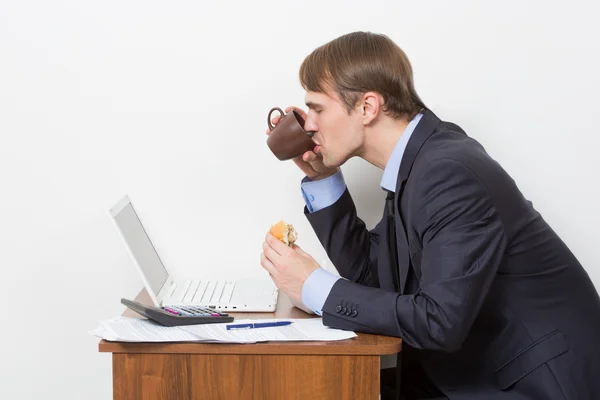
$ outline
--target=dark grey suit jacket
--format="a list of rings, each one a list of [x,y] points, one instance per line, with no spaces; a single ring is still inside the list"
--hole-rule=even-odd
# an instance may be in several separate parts
[[[314,213],[305,213],[333,263],[344,278],[336,282],[323,307],[323,320],[326,325],[336,328],[401,337],[404,342],[404,352],[420,365],[432,382],[451,399],[600,399],[600,298],[590,279],[574,255],[519,190],[512,178],[485,152],[484,148],[455,124],[442,121],[427,109],[409,141],[399,169],[395,215],[400,284],[400,293],[394,292],[384,219],[370,232],[359,218],[348,190],[335,204]]]

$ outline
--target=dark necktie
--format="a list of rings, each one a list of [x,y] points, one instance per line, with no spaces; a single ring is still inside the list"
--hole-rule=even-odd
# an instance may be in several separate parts
[[[393,280],[394,290],[399,293],[399,278],[397,254],[397,248],[395,224],[394,209],[395,193],[386,189],[383,189],[387,192],[386,201],[387,223],[387,229],[388,237],[387,235],[389,257]],[[394,398],[399,400],[402,398],[400,392],[402,377],[402,360],[403,352],[397,354],[397,358],[395,370],[396,390]]]
[[[388,246],[389,256],[392,272],[393,282],[395,291],[399,292],[398,262],[397,257],[397,249],[395,225],[394,210],[394,202],[395,196],[394,192],[386,190],[387,194],[386,201],[387,216]]]

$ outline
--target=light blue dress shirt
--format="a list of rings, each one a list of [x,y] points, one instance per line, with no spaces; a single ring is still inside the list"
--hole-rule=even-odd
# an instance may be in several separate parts
[[[318,211],[335,203],[345,191],[346,185],[341,170],[335,174],[322,180],[314,181],[307,177],[302,180],[301,190],[308,209],[311,213]],[[311,273],[303,285],[301,295],[303,304],[318,315],[322,315],[322,308],[334,284],[340,277],[331,273],[323,268],[319,268]],[[422,114],[417,114],[407,126],[394,148],[383,173],[380,185],[384,189],[395,192],[397,177],[404,152],[411,135],[422,117]]]

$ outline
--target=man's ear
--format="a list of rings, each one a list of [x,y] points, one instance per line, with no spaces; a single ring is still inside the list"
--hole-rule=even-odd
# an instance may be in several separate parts
[[[362,97],[360,103],[360,111],[363,118],[363,123],[367,125],[373,122],[382,111],[383,99],[379,93],[373,92],[366,92]]]

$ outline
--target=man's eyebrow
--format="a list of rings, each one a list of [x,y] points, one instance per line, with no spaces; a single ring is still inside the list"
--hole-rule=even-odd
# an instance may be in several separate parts
[[[309,109],[322,108],[322,105],[311,101],[307,101],[309,102],[306,102],[306,105]]]

